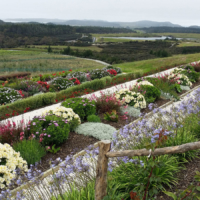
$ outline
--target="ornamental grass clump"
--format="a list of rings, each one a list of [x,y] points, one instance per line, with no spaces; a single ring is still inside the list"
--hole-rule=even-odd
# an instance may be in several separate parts
[[[120,100],[116,98],[115,94],[106,94],[101,91],[100,90],[100,95],[102,96],[98,97],[94,94],[92,94],[89,98],[90,100],[94,100],[95,101],[96,109],[98,113],[103,113],[108,112],[114,110],[116,110],[118,113],[120,110],[120,108],[122,104]]]
[[[48,115],[44,116],[40,116],[34,117],[34,119],[30,122],[29,123],[27,130],[29,137],[29,138],[33,138],[38,139],[41,143],[42,145],[47,146],[54,145],[59,145],[67,140],[70,130],[70,126],[69,122],[61,117],[54,115]]]
[[[20,153],[15,152],[12,147],[8,144],[1,144],[0,142],[0,189],[4,189],[4,188],[8,187],[12,180],[16,175],[16,171],[18,168],[24,171],[26,171],[28,170],[27,166],[27,162],[20,156]]]
[[[47,110],[42,113],[42,116],[49,115],[55,115],[59,117],[63,118],[63,119],[68,121],[70,125],[70,130],[74,130],[80,123],[81,125],[81,121],[79,116],[75,113],[74,112],[71,108],[67,108],[63,106],[58,106],[60,107],[55,108],[52,110]]]
[[[21,157],[25,160],[30,167],[31,164],[35,164],[35,163],[40,161],[42,157],[46,155],[46,152],[45,147],[43,147],[39,141],[34,139],[31,139],[29,140],[24,139],[19,142],[13,144],[13,148],[16,152],[20,152]]]
[[[145,99],[143,95],[139,93],[133,92],[128,89],[123,89],[115,93],[116,99],[121,101],[123,104],[124,105],[129,105],[134,107],[137,108],[141,109],[146,108],[146,103]]]
[[[63,106],[67,108],[72,108],[75,113],[79,115],[78,116],[82,119],[80,120],[83,121],[87,119],[87,116],[91,115],[96,113],[96,109],[95,102],[94,100],[90,100],[86,98],[70,98],[72,99],[67,99],[66,101],[61,104]]]
[[[0,89],[0,105],[5,105],[9,103],[13,103],[13,102],[18,100],[21,99],[22,99],[22,97],[18,91],[17,90],[5,87],[1,88]]]

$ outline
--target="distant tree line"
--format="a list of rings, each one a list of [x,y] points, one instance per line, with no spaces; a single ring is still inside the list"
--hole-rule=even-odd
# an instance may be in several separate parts
[[[24,45],[43,45],[41,44],[50,45],[63,45],[69,40],[74,40],[81,39],[86,41],[88,39],[84,38],[81,38],[82,34],[97,33],[124,33],[133,32],[132,30],[123,28],[98,27],[83,27],[63,25],[46,24],[32,23],[0,23],[0,48],[10,48],[19,46]]]
[[[199,28],[185,27],[151,27],[147,28],[138,28],[138,30],[141,30],[146,32],[147,33],[200,33],[200,26]]]

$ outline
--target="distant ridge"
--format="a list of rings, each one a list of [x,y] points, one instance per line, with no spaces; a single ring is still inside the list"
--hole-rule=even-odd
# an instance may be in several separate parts
[[[14,22],[27,23],[31,22],[44,23],[50,23],[62,25],[81,26],[91,26],[110,27],[115,27],[120,28],[118,27],[133,28],[141,28],[158,27],[162,26],[169,27],[183,27],[177,24],[174,24],[170,22],[160,22],[145,20],[133,22],[111,22],[100,20],[69,20],[51,19],[35,18],[31,18],[23,19],[19,18],[17,19],[7,19],[6,21]]]
[[[5,22],[2,20],[0,20],[0,24],[4,24]]]

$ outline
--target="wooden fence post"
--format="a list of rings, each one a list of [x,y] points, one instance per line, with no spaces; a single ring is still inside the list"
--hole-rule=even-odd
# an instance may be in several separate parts
[[[106,152],[107,154],[110,150],[111,146],[111,142],[108,140],[101,140],[103,141],[99,142],[99,152],[97,164],[96,171],[96,175],[95,192],[95,200],[102,200],[107,194],[107,175],[108,161],[108,157],[106,157]]]

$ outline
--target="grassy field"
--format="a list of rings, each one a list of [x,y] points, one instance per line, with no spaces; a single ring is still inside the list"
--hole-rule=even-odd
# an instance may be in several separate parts
[[[153,33],[153,34],[158,36],[159,35],[164,35],[164,36],[168,35],[173,36],[177,38],[189,38],[200,39],[200,34],[194,33]]]
[[[101,64],[94,61],[87,60],[70,56],[59,55],[55,54],[50,54],[42,52],[34,51],[18,51],[0,50],[0,74],[2,75],[7,74],[11,72],[23,72],[25,71],[30,72],[34,75],[39,73],[42,74],[44,73],[60,71],[72,69],[73,70],[83,70],[99,68],[103,68],[105,66]]]
[[[200,42],[182,42],[178,45],[176,46],[178,47],[182,47],[195,46],[200,46]]]
[[[119,67],[121,68],[123,72],[138,72],[145,73],[150,71],[153,69],[155,69],[168,66],[176,66],[189,63],[195,61],[199,61],[200,59],[200,53],[196,53],[198,54],[177,55],[171,57],[146,60],[138,61],[134,62],[130,62],[119,64],[114,65],[115,67]]]

